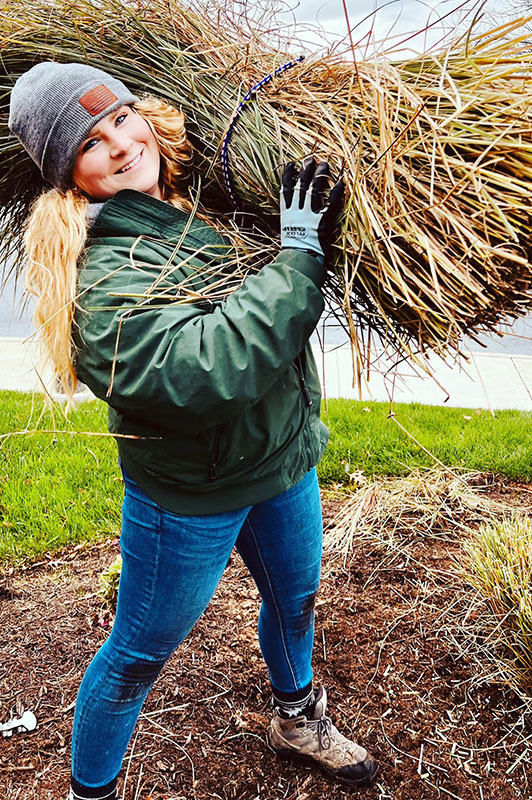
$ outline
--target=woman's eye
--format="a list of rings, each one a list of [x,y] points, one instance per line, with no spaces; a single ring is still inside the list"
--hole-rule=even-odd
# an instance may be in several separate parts
[[[125,112],[121,114],[116,118],[115,123],[116,125],[121,124],[121,123],[127,116],[127,112],[126,114]]]
[[[94,138],[94,139],[89,140],[83,145],[82,150],[83,153],[87,152],[90,149],[96,144],[98,140]]]

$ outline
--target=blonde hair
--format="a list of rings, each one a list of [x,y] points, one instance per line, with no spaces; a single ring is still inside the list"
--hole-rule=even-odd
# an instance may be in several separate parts
[[[89,200],[75,188],[64,191],[53,189],[40,196],[32,207],[24,238],[28,261],[25,276],[26,291],[37,298],[34,320],[39,335],[44,363],[51,366],[55,383],[71,402],[78,383],[74,367],[75,349],[72,336],[72,328],[76,302],[77,267],[87,239],[87,208]],[[192,212],[193,204],[188,195],[190,183],[193,151],[186,134],[184,114],[165,102],[155,97],[147,97],[135,104],[134,108],[149,124],[157,140],[161,156],[160,182],[163,199],[183,211]],[[200,217],[210,222],[208,215],[199,213]]]

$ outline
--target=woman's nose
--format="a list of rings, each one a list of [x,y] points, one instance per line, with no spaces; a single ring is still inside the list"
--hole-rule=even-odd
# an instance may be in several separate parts
[[[110,139],[110,153],[113,158],[121,156],[125,153],[127,153],[131,146],[131,140],[127,137],[121,134],[115,133]]]

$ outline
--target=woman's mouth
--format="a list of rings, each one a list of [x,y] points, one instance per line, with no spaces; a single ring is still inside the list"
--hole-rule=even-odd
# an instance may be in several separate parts
[[[118,170],[116,174],[121,174],[127,172],[138,164],[143,154],[142,150],[132,161],[128,162],[125,166]]]

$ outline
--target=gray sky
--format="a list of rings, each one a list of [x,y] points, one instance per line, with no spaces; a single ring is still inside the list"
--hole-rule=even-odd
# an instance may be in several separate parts
[[[395,47],[409,35],[417,33],[430,24],[430,30],[414,37],[400,46],[415,52],[422,51],[440,40],[443,35],[472,19],[472,9],[479,7],[478,0],[427,0],[383,0],[377,3],[372,0],[345,0],[355,45],[362,40],[361,46],[369,48],[369,52],[388,50],[391,46]],[[340,40],[346,36],[348,28],[342,0],[293,0],[293,2],[282,2],[283,6],[292,10],[280,15],[284,20],[295,19],[299,25],[309,24],[321,27],[326,36],[320,37],[316,34],[302,34],[300,26],[298,32],[305,41],[314,41],[320,45]],[[487,0],[483,11],[486,21],[495,11],[500,22],[500,11],[511,2],[515,8],[515,0]],[[263,0],[263,4],[268,4],[268,0]]]

